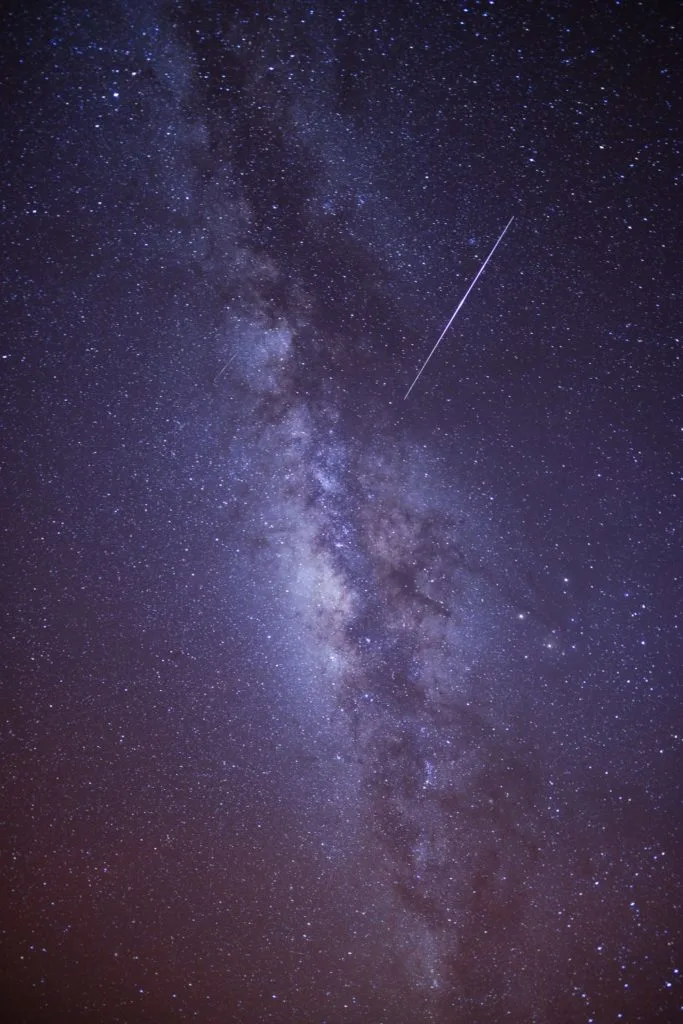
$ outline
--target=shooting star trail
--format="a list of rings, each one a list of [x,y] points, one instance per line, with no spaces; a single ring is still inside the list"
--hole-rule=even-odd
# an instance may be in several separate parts
[[[508,222],[472,281],[464,295],[442,332],[436,343],[423,364],[413,382],[404,396],[404,400],[406,400],[448,331],[457,315],[492,257],[513,221],[514,215]]]
[[[234,352],[218,372],[214,378],[213,384],[216,384],[219,379],[225,372],[235,358],[236,358],[237,352]]]

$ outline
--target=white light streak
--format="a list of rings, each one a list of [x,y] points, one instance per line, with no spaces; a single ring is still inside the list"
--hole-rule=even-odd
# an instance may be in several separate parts
[[[412,390],[449,329],[453,322],[496,250],[513,221],[514,215],[508,222],[482,265],[475,276],[445,327],[437,341],[405,395],[404,400],[408,398]]]

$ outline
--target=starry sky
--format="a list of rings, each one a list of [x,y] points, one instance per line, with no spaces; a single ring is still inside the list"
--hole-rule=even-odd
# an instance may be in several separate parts
[[[13,1024],[189,1021],[246,1024],[555,1024],[672,1021],[681,1013],[682,716],[677,651],[680,371],[680,40],[672,6],[635,0],[519,0],[256,2],[95,0],[90,3],[14,3],[3,26],[2,161],[2,680],[1,999]],[[510,218],[515,218],[409,397],[405,393]]]

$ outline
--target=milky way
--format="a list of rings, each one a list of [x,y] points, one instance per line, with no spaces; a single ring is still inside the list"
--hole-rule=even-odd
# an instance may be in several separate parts
[[[217,5],[206,3],[20,7],[9,17],[6,43],[13,102],[4,146],[9,168],[2,270],[7,307],[1,365],[5,377],[3,658],[6,777],[2,869],[8,897],[2,914],[3,1004],[16,1022],[90,1021],[309,1024],[528,1024],[672,1021],[680,1005],[680,704],[677,649],[676,344],[671,312],[681,287],[676,268],[675,53],[665,16],[621,5],[583,13],[517,1],[499,12],[495,4]],[[406,387],[462,293],[437,360],[406,403]]]

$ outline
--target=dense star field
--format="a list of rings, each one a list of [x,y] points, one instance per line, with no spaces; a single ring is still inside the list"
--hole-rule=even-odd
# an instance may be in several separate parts
[[[594,1024],[674,1021],[681,1012],[682,717],[678,636],[680,380],[680,23],[671,6],[649,2],[408,2],[53,2],[16,4],[4,22],[2,285],[2,800],[1,1003],[11,1024],[196,1021],[200,1024]],[[408,389],[498,239],[499,244],[407,399]]]

